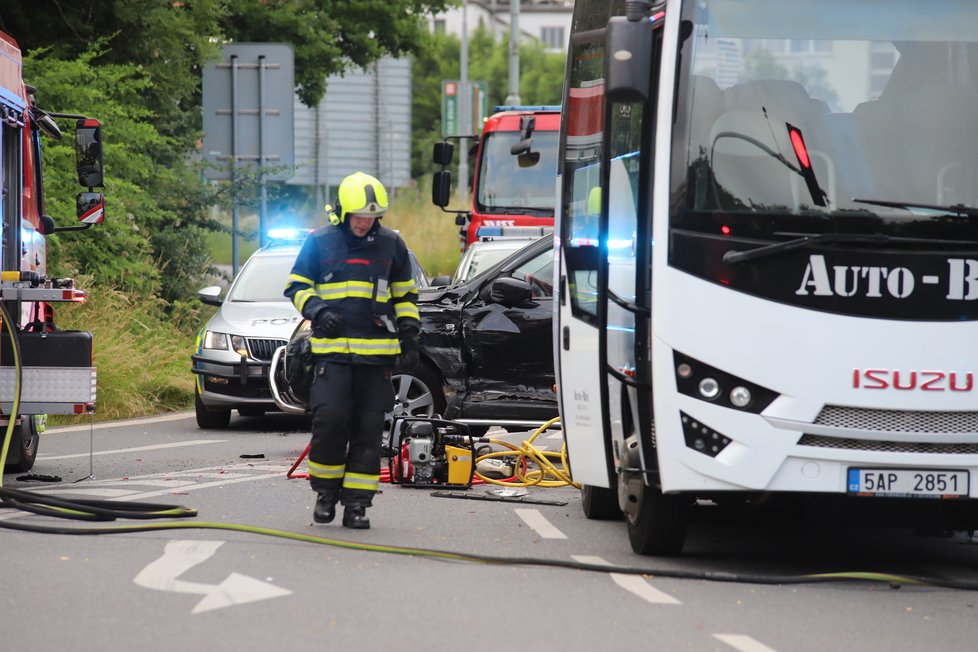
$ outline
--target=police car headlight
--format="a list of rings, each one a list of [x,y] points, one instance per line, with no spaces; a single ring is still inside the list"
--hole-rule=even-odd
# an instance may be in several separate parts
[[[227,350],[227,336],[223,333],[211,331],[205,332],[203,348],[210,349]]]
[[[231,336],[231,346],[234,351],[240,356],[248,356],[248,350],[246,344],[245,338],[240,336]]]

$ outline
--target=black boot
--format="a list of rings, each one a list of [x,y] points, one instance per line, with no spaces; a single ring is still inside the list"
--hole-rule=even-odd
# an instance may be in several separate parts
[[[354,529],[370,529],[370,524],[369,518],[365,515],[366,509],[363,505],[347,505],[344,510],[342,526]]]
[[[319,493],[315,504],[313,516],[315,522],[324,524],[332,522],[335,517],[335,499],[324,493]]]

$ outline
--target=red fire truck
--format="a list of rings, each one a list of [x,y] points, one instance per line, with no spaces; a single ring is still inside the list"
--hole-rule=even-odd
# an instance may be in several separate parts
[[[83,414],[95,411],[96,376],[92,355],[92,333],[60,330],[55,326],[53,302],[84,302],[85,292],[76,288],[72,279],[52,279],[47,276],[46,237],[52,233],[88,228],[104,219],[104,195],[93,190],[103,184],[103,157],[99,122],[81,115],[56,113],[43,110],[35,102],[36,89],[23,82],[21,52],[15,40],[0,31],[0,178],[4,189],[0,210],[1,245],[0,250],[0,439],[0,469],[25,472],[34,466],[42,414]],[[41,135],[60,140],[63,134],[55,119],[75,120],[77,181],[88,190],[78,194],[76,202],[79,225],[57,226],[45,209],[41,156]]]
[[[447,140],[435,144],[433,160],[443,168],[434,174],[432,190],[432,203],[456,215],[462,249],[483,237],[532,237],[552,232],[554,221],[554,206],[558,136],[560,125],[560,106],[496,106],[493,115],[486,119],[480,135],[466,137],[474,140],[475,163],[471,197],[471,208],[466,210],[446,209],[451,195],[451,172],[444,168],[452,162],[455,145]]]

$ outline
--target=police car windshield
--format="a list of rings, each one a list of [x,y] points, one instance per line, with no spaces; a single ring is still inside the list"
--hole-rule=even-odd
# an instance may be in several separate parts
[[[249,260],[240,272],[229,293],[229,301],[248,302],[288,302],[283,293],[290,273],[295,260],[295,251],[287,255],[278,255],[256,256]]]

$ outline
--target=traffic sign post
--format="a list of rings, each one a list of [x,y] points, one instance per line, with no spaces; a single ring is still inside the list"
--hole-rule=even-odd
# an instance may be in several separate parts
[[[460,132],[462,122],[460,113],[461,105],[462,83],[457,80],[442,80],[442,137],[449,137],[470,136],[474,134]],[[488,115],[488,83],[484,81],[467,81],[471,99],[468,105],[471,110],[472,119],[468,123],[472,131],[480,132],[482,123]]]
[[[266,180],[287,180],[293,175],[294,153],[294,58],[291,45],[284,43],[236,43],[224,45],[221,61],[207,65],[203,72],[203,97],[204,157],[212,165],[205,170],[205,177],[212,180],[230,180],[232,185],[232,268],[236,275],[238,268],[238,209],[235,188],[239,162],[246,161],[255,163],[260,190],[259,232],[263,243],[267,201]]]

